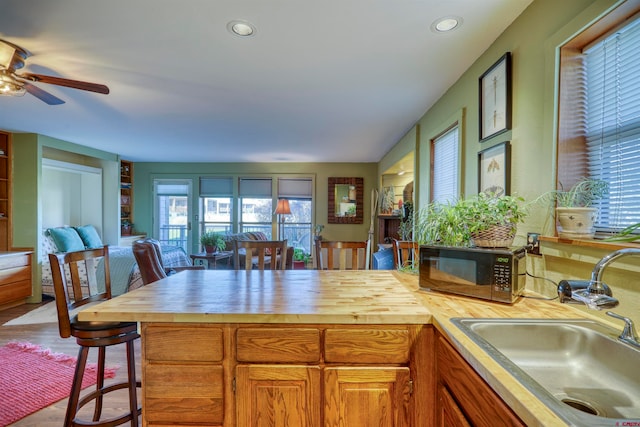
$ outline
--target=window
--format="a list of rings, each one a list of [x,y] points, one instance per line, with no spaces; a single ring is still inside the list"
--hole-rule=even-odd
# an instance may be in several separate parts
[[[459,152],[459,136],[458,125],[456,125],[431,141],[431,169],[432,173],[431,186],[431,201],[443,203],[455,201],[459,195],[458,190],[459,186],[458,182],[459,170],[458,164]]]
[[[272,224],[274,208],[272,202],[272,182],[271,178],[240,178],[239,184],[240,206],[239,232],[263,232],[270,241],[272,238]]]
[[[233,177],[202,177],[200,180],[200,213],[201,217],[200,226],[200,232],[211,231],[215,231],[225,233],[230,233],[233,229],[232,209],[233,193]]]
[[[617,12],[606,17],[561,48],[561,68],[558,145],[558,188],[569,188],[583,176],[606,180],[610,186],[609,194],[599,202],[600,213],[595,227],[599,232],[616,231],[640,222],[640,78],[640,62],[637,58],[637,53],[640,49],[640,20],[637,16],[627,21],[632,11],[624,15]]]
[[[313,183],[310,178],[278,178],[278,199],[287,199],[289,202],[291,213],[290,215],[282,215],[284,220],[282,234],[283,238],[287,240],[288,246],[302,249],[305,253],[310,254],[312,245],[312,193]]]

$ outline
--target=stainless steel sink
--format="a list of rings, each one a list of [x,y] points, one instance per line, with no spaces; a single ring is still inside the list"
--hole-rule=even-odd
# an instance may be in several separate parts
[[[454,318],[453,323],[511,373],[517,379],[569,425],[581,426],[640,426],[640,350],[616,340],[620,331],[594,321],[573,319],[561,320],[500,319]]]

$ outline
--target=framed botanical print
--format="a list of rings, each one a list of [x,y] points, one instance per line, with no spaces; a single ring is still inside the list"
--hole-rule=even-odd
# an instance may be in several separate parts
[[[479,128],[480,142],[483,142],[499,134],[511,129],[511,106],[512,102],[511,61],[511,53],[507,52],[479,78]]]
[[[510,144],[508,141],[493,146],[478,153],[478,192],[485,192],[493,194],[497,196],[510,195]]]

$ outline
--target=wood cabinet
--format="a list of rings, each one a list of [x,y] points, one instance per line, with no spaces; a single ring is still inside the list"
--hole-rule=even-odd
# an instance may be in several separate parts
[[[32,252],[0,252],[0,308],[6,308],[11,306],[21,304],[28,297],[32,295],[32,279],[31,281],[32,272],[31,268],[32,262]]]
[[[121,236],[132,235],[133,213],[133,163],[125,160],[121,160],[120,165],[120,208],[121,230]]]
[[[146,426],[186,423],[197,426],[258,427],[292,425],[305,427],[371,425],[407,427],[419,418],[412,394],[412,353],[423,326],[369,325],[238,325],[142,323],[143,359],[143,419]]]
[[[12,177],[11,166],[11,135],[4,132],[0,132],[0,251],[6,251],[10,249],[12,245],[11,238],[12,229],[11,228],[11,196],[12,188],[11,181]]]
[[[385,243],[391,243],[391,239],[400,239],[400,233],[399,233],[401,221],[401,217],[397,216],[388,216],[378,215],[378,243],[382,244]]]
[[[526,426],[495,392],[475,371],[443,336],[439,335],[436,341],[437,402],[436,421],[436,426],[459,426],[472,425],[478,427],[498,427],[502,426],[517,427],[522,427]]]

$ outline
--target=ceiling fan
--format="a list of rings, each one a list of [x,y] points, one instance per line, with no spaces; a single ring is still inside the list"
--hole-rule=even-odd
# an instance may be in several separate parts
[[[30,82],[38,82],[62,86],[104,94],[109,94],[109,88],[105,85],[74,80],[26,72],[18,74],[15,71],[24,67],[25,61],[31,54],[26,50],[10,42],[0,39],[0,95],[21,96],[27,92],[44,102],[50,105],[57,105],[65,103],[61,99],[34,85]]]

